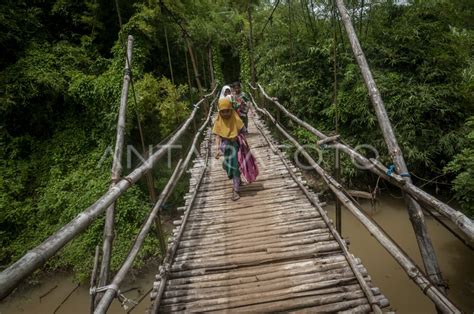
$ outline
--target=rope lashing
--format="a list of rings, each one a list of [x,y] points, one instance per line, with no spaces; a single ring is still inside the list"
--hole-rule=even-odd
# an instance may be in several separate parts
[[[387,171],[386,173],[389,177],[390,176],[395,172],[395,166],[396,165],[392,164],[387,167]]]
[[[109,290],[114,290],[116,295],[120,295],[121,294],[118,286],[114,284],[109,284],[111,285],[108,285],[100,287],[93,287],[89,289],[89,293],[90,295],[94,295],[97,293],[103,292]]]
[[[390,176],[395,173],[395,166],[396,165],[392,164],[387,167],[387,169],[386,173],[389,177]],[[411,177],[410,173],[406,172],[402,173],[400,173],[399,176],[404,177]]]

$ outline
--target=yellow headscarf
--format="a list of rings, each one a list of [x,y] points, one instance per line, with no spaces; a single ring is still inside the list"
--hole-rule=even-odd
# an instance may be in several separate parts
[[[244,125],[242,121],[237,113],[233,108],[231,102],[229,98],[220,98],[218,103],[218,107],[219,111],[227,109],[231,109],[232,113],[230,117],[225,119],[224,119],[219,112],[213,127],[213,133],[227,139],[232,139],[238,136],[239,132],[243,127]]]

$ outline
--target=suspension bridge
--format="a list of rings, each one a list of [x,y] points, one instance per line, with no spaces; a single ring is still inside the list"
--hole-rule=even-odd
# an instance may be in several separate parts
[[[120,163],[124,139],[125,117],[131,68],[132,38],[129,38],[112,173],[112,184],[106,193],[69,223],[0,273],[0,298],[4,298],[27,277],[84,230],[100,215],[107,211],[101,262],[97,247],[91,279],[91,313],[105,313],[114,299],[118,298],[129,312],[136,306],[121,293],[120,288],[153,225],[161,231],[160,240],[164,259],[158,270],[150,295],[150,312],[372,312],[381,313],[390,303],[371,279],[361,260],[351,253],[345,240],[340,236],[340,205],[350,211],[401,266],[408,276],[430,299],[439,311],[445,313],[461,313],[446,295],[445,286],[424,221],[422,208],[440,215],[453,226],[458,237],[471,247],[474,239],[474,224],[472,220],[419,188],[412,183],[381,97],[342,1],[336,0],[337,6],[369,92],[384,137],[395,165],[395,174],[375,159],[367,158],[343,142],[339,136],[327,136],[292,113],[275,99],[269,96],[261,85],[251,85],[253,111],[250,117],[248,142],[258,161],[260,174],[256,182],[242,187],[240,201],[230,201],[231,182],[226,178],[220,162],[216,160],[210,125],[213,118],[217,87],[198,102],[187,119],[165,142],[169,145],[176,143],[197,119],[198,111],[204,107],[206,114],[194,137],[187,155],[180,160],[164,189],[160,193],[130,248],[129,255],[111,279],[109,270],[114,228],[114,202],[141,178],[150,179],[150,173],[157,161],[167,153],[165,147],[159,149],[129,174],[122,178]],[[315,161],[305,149],[270,112],[270,107],[281,111],[286,117],[318,138],[318,143],[348,155],[365,168],[403,191],[424,264],[424,270],[420,269],[376,223],[369,217],[341,184]],[[269,126],[294,145],[335,196],[338,206],[335,223],[329,218],[318,197],[318,193],[307,186],[300,170],[288,159],[275,140]],[[176,227],[168,242],[161,230],[160,211],[179,180],[187,170],[191,176],[181,218],[174,223]]]

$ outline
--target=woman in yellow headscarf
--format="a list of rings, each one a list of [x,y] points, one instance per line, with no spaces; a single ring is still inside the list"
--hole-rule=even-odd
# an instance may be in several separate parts
[[[227,174],[228,178],[233,180],[233,191],[232,200],[237,200],[240,198],[239,193],[241,180],[238,159],[239,144],[237,140],[238,135],[245,129],[244,124],[237,113],[233,108],[232,104],[229,98],[220,98],[218,104],[218,115],[212,130],[216,137],[216,159],[219,159],[223,153],[224,158],[223,167]]]

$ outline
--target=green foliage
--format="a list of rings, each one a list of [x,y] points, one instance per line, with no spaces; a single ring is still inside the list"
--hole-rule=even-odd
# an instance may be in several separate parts
[[[189,115],[190,111],[187,107],[186,103],[180,100],[184,95],[186,93],[187,87],[183,85],[177,86],[173,85],[170,80],[165,77],[163,77],[158,80],[150,74],[145,74],[141,80],[137,82],[136,86],[138,107],[138,111],[142,113],[146,113],[150,115],[157,115],[158,117],[159,128],[162,134],[168,134],[182,121]]]
[[[246,42],[244,42],[241,49],[240,50],[240,80],[243,82],[250,82],[251,78],[251,71],[250,64],[249,53]]]
[[[291,1],[282,1],[269,20],[275,1],[198,0],[160,1],[118,0],[124,28],[120,31],[114,4],[104,1],[80,0],[49,0],[32,2],[7,0],[0,4],[0,44],[2,51],[0,58],[0,168],[0,263],[6,266],[68,222],[106,190],[109,184],[111,156],[103,153],[113,146],[121,89],[127,35],[134,35],[132,66],[134,88],[129,91],[127,122],[127,145],[140,143],[136,119],[140,118],[146,144],[156,144],[180,124],[190,111],[186,97],[188,79],[185,59],[186,47],[182,31],[189,35],[201,75],[208,71],[207,52],[212,49],[216,80],[250,80],[249,29],[248,11],[252,12],[257,74],[258,80],[290,110],[327,134],[334,130],[337,117],[341,136],[352,145],[370,143],[379,150],[383,164],[390,162],[367,92],[346,37],[331,20],[331,8],[326,1]],[[410,168],[425,177],[433,177],[444,169],[455,174],[454,192],[466,211],[473,213],[473,119],[474,57],[473,9],[469,0],[437,1],[411,1],[408,5],[397,5],[390,1],[365,1],[365,11],[358,11],[359,1],[348,2],[356,28]],[[144,184],[130,190],[117,204],[117,238],[112,265],[115,270],[126,254],[132,237],[136,234],[149,208]],[[101,243],[103,218],[100,218],[46,266],[50,268],[73,268],[82,280],[89,274],[93,248]],[[316,138],[287,121],[283,122],[305,145],[314,146]],[[149,237],[135,266],[140,267],[147,257],[157,254],[155,237]],[[347,158],[342,157],[343,173],[350,181],[365,180]],[[171,206],[180,201],[187,185],[184,177],[169,201]],[[170,72],[164,34],[165,27],[168,35],[175,85],[166,76]],[[312,153],[323,155],[323,166],[331,170],[334,154],[324,149]],[[161,189],[172,171],[160,170],[156,183]],[[333,67],[333,48],[337,51],[336,74]],[[337,79],[337,92],[334,96],[334,73]],[[337,33],[337,43],[333,43],[334,29]]]
[[[458,154],[455,157],[444,170],[448,172],[452,171],[458,174],[454,180],[453,179],[455,195],[457,199],[461,204],[464,210],[473,218],[474,216],[474,116],[471,116],[466,123],[466,134],[467,144],[465,148]]]
[[[212,50],[213,64],[215,71],[215,80],[221,83],[222,85],[224,82],[224,77],[222,69],[222,60],[220,52],[216,47],[213,47]]]
[[[94,42],[101,37],[101,28],[109,23],[108,19],[98,20],[94,17],[102,3],[87,1],[73,2],[66,0],[43,2],[41,7],[26,7],[21,3],[0,5],[0,16],[17,8],[23,15],[11,14],[11,20],[4,21],[8,30],[24,30],[22,37],[0,36],[0,44],[24,49],[4,58],[0,67],[0,103],[1,126],[0,131],[0,165],[2,169],[0,176],[0,264],[10,264],[56,231],[93,203],[107,190],[110,183],[111,150],[115,139],[115,131],[123,78],[124,50],[121,41],[117,41],[117,33],[108,35],[114,37],[112,45],[104,37],[100,46]],[[159,122],[159,134],[167,135],[190,113],[183,96],[187,89],[181,85],[175,86],[165,77],[154,78],[154,69],[145,75],[151,56],[160,44],[157,35],[159,11],[141,4],[135,6],[136,12],[124,26],[124,34],[129,32],[135,36],[133,55],[133,74],[139,105],[135,108],[131,97],[128,101],[130,112],[127,116],[127,144],[137,145],[135,111],[145,122],[156,116]],[[130,189],[117,203],[116,232],[112,269],[117,269],[127,254],[133,237],[137,234],[150,206],[145,188],[140,185]],[[84,280],[89,274],[95,246],[101,245],[103,229],[102,216],[46,264],[47,269],[72,268],[79,279]],[[149,235],[134,266],[141,267],[149,257],[158,254],[156,238]],[[156,124],[144,124],[144,134],[155,134]],[[51,21],[39,31],[38,24],[47,16]],[[67,34],[59,36],[57,26],[64,23]],[[148,136],[151,143],[156,144],[161,137]],[[107,46],[112,50],[102,55],[100,50]],[[109,18],[116,19],[115,11],[111,10]],[[35,29],[39,33],[28,32],[29,28]],[[21,42],[26,38],[31,40],[27,43]],[[67,23],[77,23],[75,28]],[[28,16],[32,21],[23,21]]]
[[[349,12],[356,13],[353,21],[396,133],[398,141],[404,153],[409,169],[427,178],[438,176],[444,167],[457,155],[458,164],[468,168],[468,162],[459,155],[467,144],[463,123],[473,112],[473,47],[472,10],[466,1],[460,0],[455,3],[450,1],[414,1],[406,5],[398,5],[390,1],[365,1],[366,9],[361,16],[357,11],[360,1],[349,2]],[[379,151],[382,163],[391,163],[366,88],[342,27],[333,24],[330,18],[331,7],[322,2],[315,2],[318,6],[318,18],[314,18],[311,7],[306,5],[292,5],[290,16],[289,3],[281,4],[276,9],[264,35],[256,44],[258,78],[268,89],[269,94],[275,96],[293,112],[326,133],[334,130],[337,116],[339,120],[339,132],[343,138],[352,145],[371,144]],[[337,94],[334,101],[333,37],[336,30],[337,38]],[[366,179],[360,171],[353,171],[351,163],[344,163],[343,173],[351,175],[350,179]],[[455,183],[457,196],[464,191],[463,198],[472,193],[466,181]],[[265,23],[273,6],[269,6],[257,14],[258,23]],[[294,132],[302,142],[306,139],[297,128]]]

